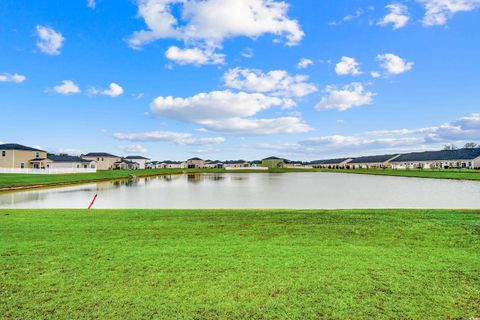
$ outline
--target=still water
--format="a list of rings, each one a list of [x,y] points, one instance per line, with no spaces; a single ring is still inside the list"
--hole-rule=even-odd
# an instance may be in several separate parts
[[[0,194],[0,208],[86,208],[95,194],[99,194],[93,208],[302,208],[306,209],[353,208],[480,208],[480,182],[393,177],[334,173],[289,173],[279,174],[257,173],[229,173],[227,174],[191,174],[162,176],[151,178],[86,184],[59,188],[52,188]]]

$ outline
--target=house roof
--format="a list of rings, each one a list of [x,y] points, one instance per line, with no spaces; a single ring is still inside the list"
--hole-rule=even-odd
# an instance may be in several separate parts
[[[119,158],[118,156],[107,153],[101,152],[91,152],[93,153],[88,153],[81,156],[92,157],[112,157]]]
[[[164,161],[159,162],[159,163],[170,164],[180,164],[183,162],[177,161],[166,160]]]
[[[270,157],[262,159],[265,160],[280,160],[285,161],[286,159],[281,158],[273,156]]]
[[[151,159],[141,156],[128,156],[124,158],[127,159],[131,159],[129,160],[134,159],[138,159],[149,160]]]
[[[366,163],[381,163],[386,162],[391,159],[399,155],[397,154],[385,154],[387,155],[382,155],[368,156],[353,158],[349,163],[353,164]]]
[[[391,162],[400,162],[423,161],[448,160],[471,160],[480,157],[480,148],[461,148],[463,149],[451,150],[432,151],[420,152],[416,152],[403,154]]]
[[[0,150],[16,150],[31,151],[35,151],[46,152],[43,150],[34,148],[18,144],[12,143],[8,143],[10,144],[0,144]]]
[[[311,164],[322,164],[326,165],[331,164],[333,165],[340,164],[352,158],[337,158],[339,159],[334,159],[320,160],[312,161]]]
[[[78,162],[87,163],[91,162],[91,160],[87,160],[77,156],[61,155],[49,155],[48,158],[54,162],[58,162],[71,163]]]
[[[115,162],[117,164],[125,163],[128,164],[137,164],[138,166],[138,163],[125,159],[127,158],[123,158],[119,161]]]
[[[202,161],[204,160],[197,157],[193,157],[195,158],[191,158],[186,161]]]
[[[35,158],[30,160],[28,161],[31,162],[38,162],[49,161],[53,161],[47,158]]]

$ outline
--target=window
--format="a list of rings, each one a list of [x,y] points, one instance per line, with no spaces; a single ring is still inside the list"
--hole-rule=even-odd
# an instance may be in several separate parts
[[[35,152],[35,158],[39,158],[40,157],[40,153],[39,152]]]
[[[2,157],[6,157],[6,151],[2,151]]]
[[[79,168],[80,168],[80,165],[78,163],[76,167]]]
[[[25,167],[25,163],[20,163],[20,168],[24,169]]]
[[[97,157],[97,162],[101,160],[99,159],[101,158]]]
[[[102,156],[101,161],[104,161],[104,158]]]

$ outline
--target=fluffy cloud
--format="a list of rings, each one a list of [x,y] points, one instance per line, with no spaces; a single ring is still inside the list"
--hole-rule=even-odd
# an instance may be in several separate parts
[[[156,142],[161,141],[166,142],[170,142],[181,145],[209,145],[222,143],[226,140],[221,137],[204,137],[200,138],[196,137],[189,133],[180,132],[162,131],[150,131],[152,132],[134,133],[114,133],[113,135],[115,139],[128,141],[151,142]]]
[[[298,70],[299,69],[304,69],[308,68],[308,67],[313,65],[314,63],[311,59],[305,58],[301,58],[297,65]]]
[[[49,55],[59,55],[65,39],[62,34],[49,27],[38,25],[37,24],[36,29],[38,39],[36,43],[37,47],[43,52]]]
[[[321,102],[314,107],[318,110],[327,109],[335,109],[340,111],[344,111],[353,107],[372,104],[374,95],[374,93],[366,91],[361,83],[352,83],[341,88],[337,88],[333,86],[328,86],[326,89],[328,95],[322,98]]]
[[[362,136],[353,136],[334,135],[330,136],[325,136],[309,138],[300,142],[300,145],[324,149],[337,150],[347,150],[350,152],[357,150],[371,150],[388,149],[411,146],[415,146],[422,143],[424,139],[418,138],[370,138]]]
[[[90,7],[88,8],[94,9],[96,6],[96,0],[87,0],[87,7]]]
[[[480,113],[474,113],[468,116],[460,118],[450,123],[447,123],[440,126],[433,132],[427,136],[427,141],[436,142],[468,141],[480,139]]]
[[[122,145],[118,146],[119,149],[126,153],[131,154],[144,154],[148,152],[148,148],[147,150],[144,146],[138,144],[135,144],[131,145]]]
[[[393,3],[384,7],[390,12],[382,18],[377,24],[382,26],[386,26],[392,23],[394,31],[395,30],[405,27],[409,20],[408,9],[405,5],[398,3]]]
[[[360,69],[359,68],[359,64],[354,58],[343,56],[340,62],[336,64],[335,68],[335,72],[339,75],[360,75],[361,73]]]
[[[443,25],[447,23],[450,18],[455,14],[459,12],[466,12],[471,11],[480,7],[480,0],[417,0],[417,2],[423,4],[426,10],[425,15],[423,19],[423,24],[427,26]]]
[[[201,125],[204,130],[226,133],[263,134],[303,132],[311,129],[300,119],[295,117],[291,117],[268,119],[260,119],[250,118],[258,113],[275,106],[283,106],[285,101],[277,97],[268,96],[261,93],[251,93],[241,92],[235,93],[228,90],[223,91],[215,91],[207,93],[200,93],[194,96],[186,98],[160,97],[156,98],[151,105],[151,111],[158,116],[170,118],[190,123]]]
[[[25,81],[26,80],[26,76],[15,73],[16,74],[2,73],[4,74],[0,74],[0,82],[8,82],[21,83]]]
[[[76,84],[71,80],[63,80],[61,84],[53,87],[52,89],[47,91],[49,91],[54,92],[63,95],[68,95],[73,94],[80,93],[80,89],[78,85]]]
[[[231,0],[227,1],[221,0],[138,0],[138,16],[143,18],[148,28],[144,30],[136,31],[128,40],[129,45],[134,48],[139,48],[146,44],[160,39],[171,38],[179,40],[202,50],[211,50],[210,55],[214,55],[213,50],[217,48],[221,48],[224,40],[230,38],[244,36],[255,39],[265,34],[272,34],[276,36],[286,38],[286,45],[297,45],[302,39],[304,35],[297,20],[290,19],[287,14],[289,9],[288,3],[271,0]],[[174,15],[173,11],[179,12],[178,18]]]
[[[202,123],[207,130],[231,134],[244,135],[268,135],[286,133],[298,133],[307,132],[313,130],[310,126],[298,117],[279,117],[281,118],[265,119],[257,119],[231,118],[223,120],[209,120]]]
[[[171,46],[166,52],[165,55],[168,59],[173,61],[181,65],[185,65],[190,64],[194,65],[219,64],[223,64],[225,61],[225,55],[223,54],[214,53],[213,50],[203,50],[199,48],[182,49],[175,46]]]
[[[109,88],[105,90],[99,90],[95,88],[91,88],[89,92],[93,95],[106,95],[112,97],[117,97],[123,94],[124,93],[124,89],[119,85],[115,83],[112,82],[109,86]]]
[[[383,54],[377,55],[377,59],[380,63],[382,68],[386,71],[387,74],[394,75],[400,74],[411,70],[414,64],[413,62],[408,62],[400,57],[390,53],[386,53],[388,54]]]
[[[235,68],[226,72],[223,77],[226,86],[230,88],[254,92],[269,93],[275,96],[296,97],[304,97],[318,90],[314,84],[308,83],[308,76],[300,75],[296,75],[294,76],[283,70],[274,70],[264,74],[261,70],[253,69],[247,69]]]
[[[350,14],[344,17],[339,21],[333,21],[328,24],[331,26],[336,26],[340,25],[345,22],[346,22],[359,18],[364,15],[365,12],[364,11],[362,8],[358,8],[353,14]]]

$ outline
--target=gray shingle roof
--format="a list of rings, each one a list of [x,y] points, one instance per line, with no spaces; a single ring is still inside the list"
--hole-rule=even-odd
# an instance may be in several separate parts
[[[281,158],[273,156],[270,157],[262,159],[265,160],[280,160],[285,161],[286,159]]]
[[[149,160],[151,159],[141,156],[128,156],[124,158],[126,159],[130,159],[130,160],[134,159],[138,159]]]
[[[101,152],[91,152],[93,153],[88,153],[82,156],[91,157],[114,157],[119,158],[118,156],[107,153]]]
[[[202,161],[204,160],[197,157],[193,157],[195,158],[191,158],[186,161]]]
[[[68,163],[77,162],[88,163],[91,161],[89,160],[83,159],[77,156],[73,156],[65,155],[66,156],[60,155],[49,155],[48,158],[54,162],[63,162]]]
[[[42,150],[26,146],[18,144],[12,143],[8,143],[10,144],[0,144],[0,150],[14,150],[33,151],[37,151],[44,152],[46,151]]]
[[[342,163],[347,160],[352,159],[350,158],[337,158],[339,159],[334,159],[320,160],[316,160],[311,162],[311,164],[316,165],[316,164],[329,165],[329,164],[334,165]]]
[[[386,155],[382,155],[368,156],[354,158],[352,161],[348,162],[352,164],[367,163],[382,163],[387,161],[398,155],[399,154],[388,154]]]
[[[403,154],[391,162],[408,162],[419,161],[452,160],[471,160],[480,157],[480,148],[462,148],[464,149],[452,150],[432,151],[420,152],[416,152]]]

